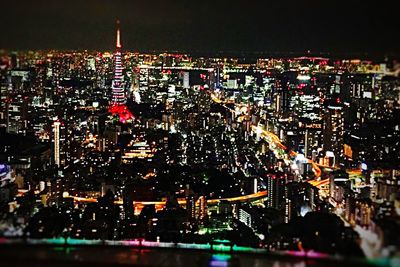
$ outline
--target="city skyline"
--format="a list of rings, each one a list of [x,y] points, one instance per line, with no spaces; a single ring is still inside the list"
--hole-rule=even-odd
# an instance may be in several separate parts
[[[156,1],[152,2],[91,0],[81,1],[20,0],[6,4],[7,15],[0,18],[0,24],[7,22],[0,37],[0,46],[13,48],[0,50],[0,239],[0,261],[16,266],[91,264],[101,266],[125,264],[136,266],[297,266],[301,265],[330,266],[336,265],[397,267],[400,260],[400,67],[392,21],[394,12],[382,3],[373,5],[351,0],[335,5],[315,0],[268,2],[229,2]]]

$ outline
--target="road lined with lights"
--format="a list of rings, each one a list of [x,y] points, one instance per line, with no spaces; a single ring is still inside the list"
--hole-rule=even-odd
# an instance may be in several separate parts
[[[254,132],[261,135],[269,144],[273,143],[275,146],[279,147],[282,151],[286,151],[287,147],[282,144],[280,140],[274,133],[267,131],[263,129],[259,126],[254,126],[253,124],[252,128],[253,132]],[[319,180],[321,178],[322,172],[321,168],[332,168],[332,167],[319,164],[315,162],[310,159],[307,159],[307,162],[312,165],[313,170],[316,178],[312,180],[308,181],[308,182],[317,187],[319,187],[325,185],[329,183],[329,179]],[[299,154],[298,153],[292,150],[285,154],[287,155],[285,156],[295,157]]]
[[[247,195],[238,196],[226,198],[208,199],[207,200],[207,204],[210,205],[217,204],[222,201],[234,202],[253,201],[269,196],[267,191],[261,191],[259,192]],[[143,207],[147,205],[155,205],[157,209],[161,209],[166,206],[166,201],[133,201],[133,204],[139,208]],[[74,196],[70,196],[70,198],[73,198],[75,202],[86,203],[92,203],[97,202],[97,198],[89,198]],[[179,205],[183,205],[187,204],[185,199],[181,199],[177,201]],[[124,201],[120,200],[117,200],[113,202],[118,205],[122,205]]]
[[[259,135],[266,141],[267,141],[270,146],[272,144],[280,149],[281,149],[281,154],[285,154],[281,157],[288,163],[290,159],[288,157],[295,157],[299,154],[292,150],[286,152],[287,148],[275,134],[262,128],[259,126],[252,125],[252,131]],[[320,180],[322,173],[321,168],[332,168],[332,167],[319,164],[310,159],[307,159],[307,162],[312,165],[313,170],[315,175],[315,179],[307,181],[312,185],[317,187],[320,189],[329,183],[329,179]],[[211,91],[210,96],[215,103],[220,104],[232,112],[236,112],[234,110],[226,106],[224,101],[219,98],[213,93]]]

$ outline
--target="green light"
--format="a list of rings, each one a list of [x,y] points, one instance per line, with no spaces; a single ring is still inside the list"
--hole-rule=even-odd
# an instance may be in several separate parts
[[[68,244],[71,245],[99,245],[103,242],[100,240],[88,240],[76,239],[68,238],[67,241]]]
[[[373,259],[368,259],[368,263],[373,264],[371,265],[382,266],[388,266],[392,267],[399,266],[400,258],[377,258]]]
[[[232,249],[234,250],[232,251],[242,252],[246,252],[255,251],[255,249],[254,248],[246,247],[238,246],[234,245]]]
[[[227,254],[223,254],[222,253],[218,254],[213,254],[212,256],[212,260],[221,261],[227,261],[231,259],[231,255]]]
[[[215,240],[213,240],[213,242],[220,243],[231,243],[231,241],[229,240],[223,239],[225,240],[217,239]]]
[[[198,234],[201,235],[205,235],[208,231],[208,229],[206,228],[201,228],[203,229],[199,229]]]
[[[68,254],[72,251],[77,249],[72,247],[68,247],[62,246],[64,247],[54,247],[53,250],[56,251],[61,251],[66,253],[67,254]]]
[[[230,246],[226,246],[222,244],[218,245],[214,245],[213,244],[212,249],[216,251],[226,252],[231,250],[231,247]]]
[[[391,259],[390,260],[390,266],[394,267],[396,266],[400,266],[400,257],[396,257]]]

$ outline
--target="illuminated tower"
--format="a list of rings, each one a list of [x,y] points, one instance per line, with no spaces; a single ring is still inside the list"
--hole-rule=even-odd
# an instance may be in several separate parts
[[[120,35],[119,22],[117,22],[118,24],[117,33],[116,46],[116,50],[114,58],[115,60],[114,77],[112,83],[112,105],[123,105],[126,103],[126,99],[125,92],[123,85],[122,63],[121,54],[121,47]]]
[[[112,83],[112,93],[111,104],[109,110],[113,115],[117,115],[120,121],[124,123],[128,120],[135,118],[128,109],[126,105],[126,96],[124,86],[123,75],[122,71],[123,71],[122,61],[121,46],[120,30],[119,25],[119,21],[117,21],[117,28],[116,47],[116,51],[114,57],[115,62],[114,69],[114,77]]]
[[[60,166],[60,127],[61,123],[57,121],[53,123],[54,131],[54,162],[59,168]]]

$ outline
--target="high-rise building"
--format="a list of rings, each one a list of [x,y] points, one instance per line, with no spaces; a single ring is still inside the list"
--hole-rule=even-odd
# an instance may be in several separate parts
[[[349,195],[350,189],[350,184],[349,175],[346,173],[342,171],[335,171],[330,174],[329,189],[330,203],[334,206],[341,204],[345,202],[345,196]]]
[[[64,167],[73,160],[71,159],[71,155],[67,153],[69,149],[65,149],[68,147],[69,140],[66,140],[66,128],[64,123],[58,120],[53,123],[52,128],[53,126],[53,137],[52,141],[53,145],[53,157],[52,159],[54,164],[58,167]],[[58,174],[62,176],[62,173],[60,169]]]
[[[282,172],[272,172],[267,174],[267,187],[268,195],[267,206],[279,209],[283,208],[283,203],[285,203],[286,195],[286,185],[287,179],[286,175]]]
[[[54,136],[53,140],[54,144],[54,164],[60,167],[60,162],[61,164],[60,157],[60,127],[61,123],[59,121],[55,121],[53,125],[54,131]]]
[[[196,217],[196,199],[194,194],[191,194],[186,197],[186,209],[188,217],[190,221],[195,221]]]
[[[327,105],[326,112],[324,115],[324,150],[333,152],[334,157],[334,161],[329,165],[338,165],[343,162],[344,156],[344,128],[343,107],[340,103],[340,99],[337,99],[336,103],[331,103]]]
[[[243,207],[239,209],[239,221],[240,221],[246,225],[246,226],[251,227],[252,225],[252,217],[247,207]]]
[[[371,222],[371,215],[373,211],[372,204],[371,200],[367,199],[357,200],[356,203],[355,216],[356,224],[360,225],[360,226],[365,228],[369,227],[369,226]]]
[[[318,188],[317,188],[306,182],[292,182],[287,184],[287,197],[285,205],[285,221],[290,221],[290,219],[300,216],[305,216],[309,212],[317,210],[318,199],[319,200]]]
[[[189,72],[187,72],[187,71],[183,73],[183,88],[188,89],[190,88],[189,79],[190,79]]]
[[[400,177],[395,175],[395,171],[390,171],[384,170],[386,171],[382,171],[378,178],[376,182],[377,192],[377,199],[384,199],[393,201],[396,199],[396,195],[398,195],[398,189],[400,185]]]
[[[9,95],[8,97],[11,81],[11,76],[9,75],[6,77],[2,77],[0,81],[0,127],[8,128],[8,119],[9,100]]]
[[[199,220],[202,221],[206,219],[207,217],[207,202],[205,196],[200,196],[198,202],[199,200]]]

